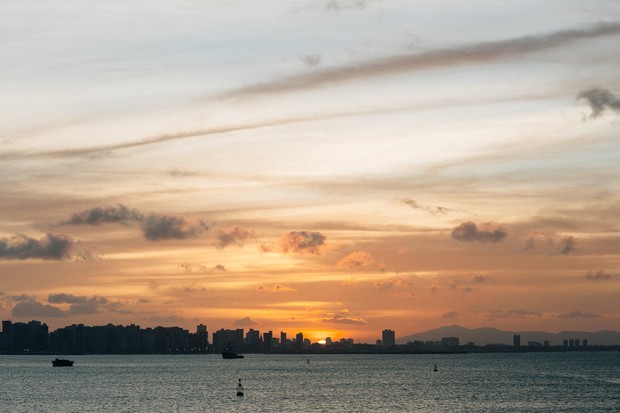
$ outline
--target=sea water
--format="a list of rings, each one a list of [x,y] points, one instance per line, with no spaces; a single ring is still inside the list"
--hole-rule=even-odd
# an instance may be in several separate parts
[[[52,367],[53,356],[0,356],[0,412],[11,412],[305,412],[620,412],[620,352],[604,352],[408,355],[274,355],[246,354],[245,359],[225,360],[218,355],[96,355],[70,356],[75,362],[74,367]],[[245,389],[244,396],[236,396],[236,388],[240,377]]]

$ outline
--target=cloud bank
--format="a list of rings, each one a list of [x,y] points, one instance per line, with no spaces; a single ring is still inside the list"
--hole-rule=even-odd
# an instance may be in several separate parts
[[[23,235],[18,235],[8,238],[0,238],[0,259],[11,260],[41,259],[46,260],[61,260],[69,257],[71,248],[73,244],[73,240],[67,236],[50,234],[49,233],[45,236],[37,240]]]

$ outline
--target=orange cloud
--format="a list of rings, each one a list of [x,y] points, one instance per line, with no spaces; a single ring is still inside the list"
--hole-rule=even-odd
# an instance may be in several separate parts
[[[370,254],[366,252],[362,251],[356,251],[349,254],[342,259],[336,264],[338,268],[353,269],[362,267],[366,267],[372,265],[375,261],[374,257]]]

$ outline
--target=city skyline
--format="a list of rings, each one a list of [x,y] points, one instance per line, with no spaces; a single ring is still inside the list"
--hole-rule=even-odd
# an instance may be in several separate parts
[[[5,58],[1,76],[0,169],[0,320],[41,320],[54,329],[67,324],[174,324],[188,329],[206,320],[222,328],[304,332],[311,338],[348,337],[371,344],[386,328],[407,335],[454,323],[471,328],[490,326],[506,330],[599,331],[620,326],[620,144],[618,137],[620,102],[620,4],[603,0],[465,4],[457,1],[339,0],[260,3],[242,0],[222,4],[187,0],[176,2],[34,2],[0,3],[0,51]]]

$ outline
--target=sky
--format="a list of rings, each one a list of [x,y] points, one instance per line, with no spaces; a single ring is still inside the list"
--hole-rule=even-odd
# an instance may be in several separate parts
[[[226,327],[304,334],[313,341],[327,337],[373,343],[386,328],[401,336],[451,324],[472,328],[487,326],[516,331],[594,331],[619,328],[620,312],[620,3],[614,0],[424,1],[377,0],[161,1],[24,0],[0,2],[0,318],[15,321],[41,320],[53,329],[76,323],[181,326],[195,332],[196,324],[206,324],[210,332]]]

